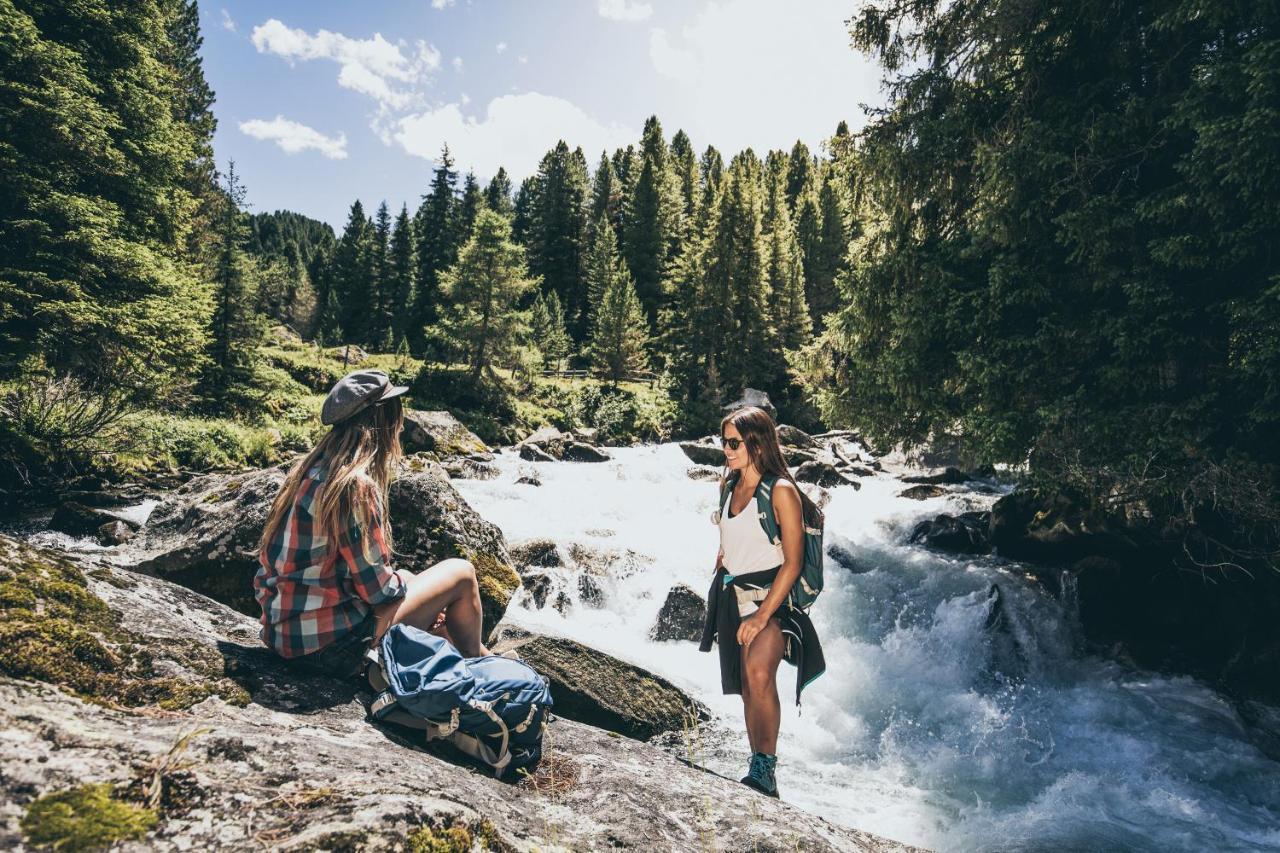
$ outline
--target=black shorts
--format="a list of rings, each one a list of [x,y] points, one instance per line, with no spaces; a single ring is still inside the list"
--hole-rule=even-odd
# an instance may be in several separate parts
[[[318,651],[299,657],[288,659],[289,664],[310,672],[344,678],[352,677],[359,674],[362,662],[374,639],[377,621],[373,615],[369,613],[351,632]]]

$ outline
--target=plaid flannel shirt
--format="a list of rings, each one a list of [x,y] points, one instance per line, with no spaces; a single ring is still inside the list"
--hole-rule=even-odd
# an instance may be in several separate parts
[[[259,555],[260,566],[254,578],[255,596],[262,609],[262,641],[286,659],[313,653],[351,633],[371,612],[373,606],[405,596],[405,580],[388,566],[390,556],[381,517],[375,513],[365,529],[354,518],[334,548],[316,528],[311,510],[329,473],[323,465],[312,467],[301,480],[292,506],[282,520],[274,536]]]

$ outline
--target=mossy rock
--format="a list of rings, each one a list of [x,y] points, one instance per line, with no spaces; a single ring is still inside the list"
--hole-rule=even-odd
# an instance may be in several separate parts
[[[220,654],[191,640],[147,638],[122,626],[120,617],[90,590],[85,573],[67,560],[0,535],[0,673],[18,679],[35,680],[60,686],[86,699],[110,706],[135,707],[153,705],[172,710],[187,708],[213,695],[220,695],[231,704],[245,705],[250,697],[245,689],[226,675],[225,663]],[[156,667],[157,660],[171,661],[196,678],[159,674],[168,667]]]
[[[110,784],[94,783],[44,795],[30,803],[20,824],[27,841],[33,845],[50,847],[59,851],[84,851],[100,849],[120,841],[141,839],[156,826],[157,816],[155,811],[115,799]]]
[[[467,553],[466,557],[475,567],[481,600],[483,617],[483,635],[487,637],[504,615],[511,598],[519,587],[521,582],[519,576],[510,564],[491,554],[483,553]]]

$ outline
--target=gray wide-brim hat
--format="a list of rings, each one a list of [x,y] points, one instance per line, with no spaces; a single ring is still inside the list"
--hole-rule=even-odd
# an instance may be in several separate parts
[[[364,370],[350,373],[338,381],[330,391],[322,406],[321,420],[324,425],[331,425],[351,417],[371,405],[377,404],[401,395],[407,391],[407,386],[394,386],[385,372],[377,370]]]

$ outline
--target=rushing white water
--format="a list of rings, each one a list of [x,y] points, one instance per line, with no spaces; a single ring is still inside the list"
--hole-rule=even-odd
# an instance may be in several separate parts
[[[882,475],[862,479],[862,488],[836,487],[826,511],[828,541],[851,552],[856,572],[827,559],[827,588],[812,613],[823,642],[829,671],[805,691],[802,713],[790,705],[796,671],[784,665],[778,675],[783,714],[778,777],[783,798],[838,823],[940,850],[1280,850],[1280,766],[1256,749],[1229,701],[1195,679],[1154,674],[1080,652],[1071,613],[1023,579],[1020,565],[991,557],[959,558],[903,544],[913,523],[934,514],[987,507],[996,497],[962,487],[925,502],[899,498],[902,482]],[[463,496],[511,540],[553,538],[567,556],[573,544],[622,553],[614,571],[602,579],[603,607],[578,602],[575,578],[562,579],[570,605],[537,609],[525,592],[514,599],[508,618],[535,630],[569,636],[665,676],[710,707],[716,717],[699,738],[672,746],[717,772],[735,778],[744,772],[748,754],[739,697],[720,695],[717,658],[686,642],[653,643],[646,638],[671,585],[682,582],[704,593],[710,581],[718,539],[711,522],[717,487],[685,476],[690,463],[676,445],[614,449],[612,463],[539,463],[540,488],[514,482],[531,466],[507,452],[498,456],[499,479],[454,481]],[[1003,624],[988,629],[991,584],[998,584],[1003,600]]]

